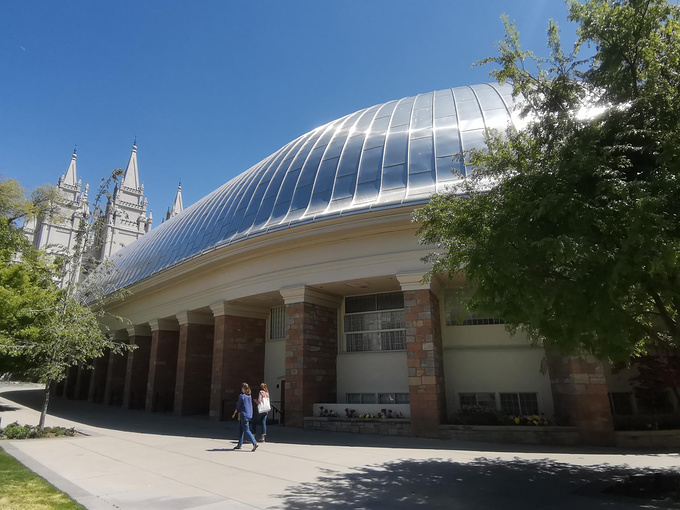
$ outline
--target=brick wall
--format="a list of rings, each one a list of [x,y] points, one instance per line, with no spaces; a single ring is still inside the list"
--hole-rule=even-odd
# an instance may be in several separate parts
[[[412,429],[414,435],[424,437],[440,437],[440,425],[446,418],[446,400],[445,396],[441,326],[437,297],[428,289],[404,291],[407,355]]]
[[[237,399],[241,392],[240,388],[242,382],[247,382],[256,394],[260,384],[264,379],[264,356],[266,329],[266,320],[261,318],[241,317],[226,315],[215,316],[213,355],[212,360],[212,381],[210,395],[210,419],[215,420],[225,420],[230,418],[236,404]]]
[[[546,351],[552,389],[557,425],[569,425],[577,427],[583,438],[584,444],[601,445],[613,445],[615,440],[613,426],[613,421],[609,405],[606,382],[602,365],[593,355],[571,356],[561,356],[557,351]]]
[[[301,302],[286,305],[286,359],[285,396],[284,409],[286,426],[304,427],[304,418],[312,415],[314,402],[335,402],[337,390],[337,310],[316,304]]]

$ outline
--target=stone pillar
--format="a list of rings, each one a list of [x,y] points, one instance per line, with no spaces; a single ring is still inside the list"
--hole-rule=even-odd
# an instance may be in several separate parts
[[[88,368],[84,368],[81,364],[78,368],[77,372],[75,388],[75,394],[74,398],[78,400],[86,400],[88,397],[90,382],[92,373],[92,369]]]
[[[172,412],[174,403],[176,377],[179,339],[179,327],[176,320],[168,319],[156,319],[149,322],[152,333],[145,407],[147,412]]]
[[[280,290],[285,302],[286,323],[285,398],[284,404],[285,420],[286,425],[297,427],[304,427],[304,417],[313,416],[313,403],[336,402],[337,394],[338,310],[342,302],[341,297],[324,293],[304,286]]]
[[[266,320],[270,310],[245,307],[226,302],[222,302],[211,305],[214,317],[214,338],[212,362],[212,378],[210,394],[210,406],[209,415],[211,420],[218,421],[230,418],[239,395],[242,382],[247,382],[255,392],[264,378],[264,361],[266,330]]]
[[[174,407],[174,414],[178,415],[203,414],[209,414],[211,391],[211,381],[214,329],[213,315],[190,311],[186,311],[176,315],[179,323],[179,342]]]
[[[115,354],[112,351],[109,355],[106,383],[104,397],[104,403],[110,405],[121,406],[123,402],[123,397],[127,363],[127,353]],[[118,342],[122,342],[127,343],[127,330],[121,330],[116,332],[114,339]]]
[[[439,304],[438,299],[428,285],[421,284],[422,274],[397,275],[404,294],[406,340],[412,433],[416,436],[436,438],[440,437],[440,425],[445,421],[447,416],[443,360],[443,350]]]
[[[71,366],[67,368],[66,373],[64,396],[68,399],[73,399],[77,398],[76,393],[76,387],[78,372],[78,366]]]
[[[130,344],[138,347],[127,353],[126,377],[125,382],[123,400],[123,407],[130,409],[145,409],[151,345],[151,331],[149,325],[138,325],[127,328]]]
[[[106,385],[108,369],[108,362],[110,355],[108,348],[104,355],[94,360],[93,363],[94,367],[93,372],[90,378],[90,385],[88,395],[88,401],[94,403],[103,403]]]
[[[593,355],[563,356],[556,351],[546,348],[546,353],[554,403],[556,421],[558,425],[568,425],[577,427],[585,444],[604,446],[611,446],[615,444],[614,429],[603,365]]]

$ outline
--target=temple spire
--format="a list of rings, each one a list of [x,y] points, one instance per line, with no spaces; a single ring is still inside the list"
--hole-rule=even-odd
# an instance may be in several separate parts
[[[62,176],[61,183],[72,186],[76,186],[78,181],[77,179],[76,158],[77,158],[76,149],[74,148],[71,161],[67,170],[65,174]]]
[[[180,182],[177,189],[175,200],[172,207],[166,214],[166,219],[169,219],[181,213],[183,210],[182,192],[181,181]]]
[[[128,188],[139,189],[139,179],[137,159],[137,154],[136,137],[133,143],[131,155],[123,178],[122,185]]]

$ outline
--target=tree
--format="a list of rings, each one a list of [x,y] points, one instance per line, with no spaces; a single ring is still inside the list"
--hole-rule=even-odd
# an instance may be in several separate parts
[[[7,218],[10,223],[14,224],[17,220],[42,214],[55,214],[58,202],[58,192],[54,186],[47,185],[36,188],[29,196],[18,181],[14,179],[0,179],[0,217]]]
[[[569,19],[578,23],[578,40],[572,52],[565,53],[560,43],[558,27],[551,21],[548,28],[549,57],[542,58],[520,48],[518,32],[505,16],[506,38],[498,43],[499,55],[482,61],[500,66],[490,74],[501,82],[511,82],[525,125],[486,134],[487,148],[464,154],[472,170],[457,189],[435,196],[414,218],[421,223],[422,242],[439,247],[427,260],[433,262],[432,274],[446,270],[450,275],[463,272],[474,291],[468,305],[471,309],[501,315],[511,330],[522,328],[531,338],[569,353],[588,351],[604,359],[627,360],[652,348],[678,349],[680,340],[680,8],[663,0],[570,0]],[[579,52],[587,44],[593,56],[580,59]]]
[[[69,367],[79,365],[89,369],[91,360],[102,356],[107,349],[119,353],[130,350],[132,346],[112,341],[101,328],[98,319],[104,312],[100,309],[89,308],[88,303],[102,298],[106,290],[101,287],[96,277],[80,283],[70,274],[81,261],[83,252],[88,249],[89,229],[85,217],[78,234],[84,240],[76,243],[77,249],[69,259],[65,254],[49,256],[34,249],[15,225],[13,216],[1,216],[0,221],[0,353],[20,359],[15,371],[26,374],[46,386],[39,426],[42,430],[49,403],[50,387],[65,378]],[[15,203],[8,201],[6,211],[21,211],[21,198],[25,193],[5,194],[15,197]],[[97,270],[104,272],[111,270],[106,263]],[[54,282],[65,283],[61,288]]]

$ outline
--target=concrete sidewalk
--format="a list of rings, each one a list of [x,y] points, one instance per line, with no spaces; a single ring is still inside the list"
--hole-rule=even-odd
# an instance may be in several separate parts
[[[617,496],[602,492],[629,475],[664,472],[672,478],[680,462],[679,454],[624,453],[606,449],[535,448],[518,446],[306,431],[273,425],[268,432],[268,442],[252,453],[249,444],[234,452],[237,422],[215,423],[203,418],[151,414],[83,402],[53,399],[46,425],[74,426],[84,437],[0,442],[0,446],[34,471],[90,509],[249,509],[364,508],[383,509],[432,508],[453,509],[540,508],[563,509],[618,508],[680,508],[676,502],[656,502],[644,499]],[[14,421],[37,425],[42,390],[38,386],[0,384],[0,415],[3,427]]]

